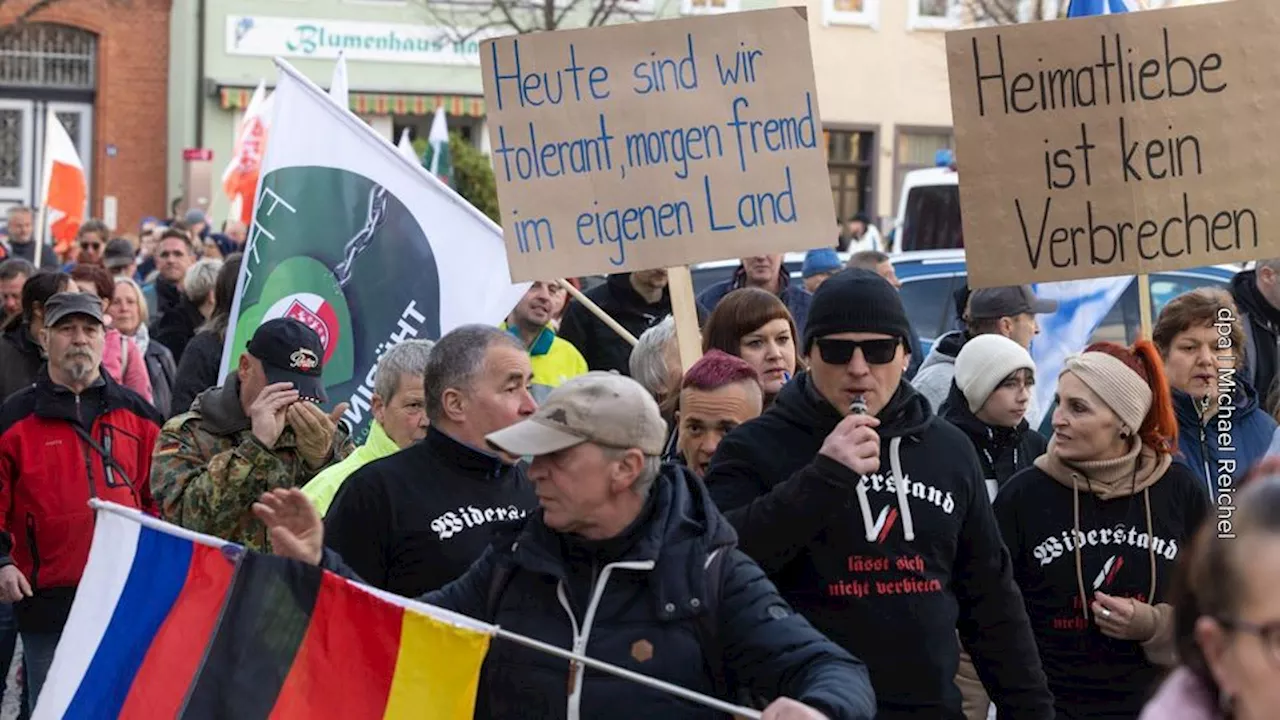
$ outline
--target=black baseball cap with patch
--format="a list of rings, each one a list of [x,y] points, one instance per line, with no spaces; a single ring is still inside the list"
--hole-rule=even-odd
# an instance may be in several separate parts
[[[318,335],[304,324],[291,318],[278,318],[262,323],[249,341],[247,349],[250,354],[262,362],[268,383],[290,382],[303,398],[322,403],[327,401],[322,375],[323,345]]]

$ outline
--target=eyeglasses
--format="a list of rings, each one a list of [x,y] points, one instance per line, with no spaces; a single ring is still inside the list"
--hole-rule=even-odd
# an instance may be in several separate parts
[[[880,365],[893,362],[901,340],[897,338],[855,341],[846,339],[818,338],[816,342],[823,362],[834,365],[847,365],[852,359],[856,350],[861,349],[866,363]]]
[[[1280,666],[1280,622],[1272,622],[1259,625],[1239,620],[1233,620],[1218,618],[1218,622],[1226,628],[1233,631],[1242,632],[1257,636],[1262,642],[1270,656],[1271,661]]]
[[[103,247],[102,243],[92,242],[82,242],[78,244],[80,248],[86,250],[93,250],[95,251],[100,249]]]

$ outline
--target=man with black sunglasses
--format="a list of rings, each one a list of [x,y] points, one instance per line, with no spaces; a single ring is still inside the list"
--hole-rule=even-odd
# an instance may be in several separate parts
[[[888,282],[871,270],[849,269],[827,280],[814,295],[803,345],[810,367],[786,385],[766,414],[739,427],[722,440],[705,479],[714,498],[740,535],[740,546],[766,570],[787,599],[817,627],[867,664],[878,697],[880,719],[963,718],[960,694],[953,681],[958,664],[957,629],[1003,719],[1038,720],[1054,717],[1053,705],[1020,593],[1012,578],[1010,560],[993,517],[977,455],[961,431],[935,416],[928,402],[903,379],[910,325],[898,294]]]

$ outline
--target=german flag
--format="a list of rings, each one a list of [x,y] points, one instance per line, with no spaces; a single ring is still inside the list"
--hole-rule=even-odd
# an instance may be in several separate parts
[[[34,718],[180,718],[194,720],[230,718],[338,718],[354,720],[389,718],[472,718],[480,669],[490,641],[482,626],[469,627],[415,608],[311,566],[226,545],[220,549],[161,529],[146,527],[127,517],[100,509],[89,561],[52,667]]]

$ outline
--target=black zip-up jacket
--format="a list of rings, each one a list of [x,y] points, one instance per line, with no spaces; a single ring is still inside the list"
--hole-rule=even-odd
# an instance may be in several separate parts
[[[814,707],[833,720],[868,720],[875,715],[875,698],[864,667],[787,606],[760,568],[735,547],[736,534],[716,509],[703,484],[684,468],[665,464],[640,515],[617,537],[597,542],[553,531],[543,523],[541,510],[497,530],[491,548],[458,580],[420,599],[426,602],[498,625],[507,630],[708,695],[717,696],[715,664],[732,685],[768,700],[785,695]],[[477,695],[475,718],[557,720],[569,717],[650,720],[709,720],[728,716],[640,684],[592,669],[574,668],[563,659],[511,642],[494,642],[486,658]],[[325,567],[342,572],[341,557],[325,552]],[[717,566],[710,561],[723,554]]]
[[[817,451],[842,417],[811,385],[810,375],[801,372],[780,394],[766,414],[737,428],[721,442],[705,482],[739,535],[743,549],[768,571],[782,593],[816,627],[867,664],[878,699],[880,720],[962,718],[961,696],[953,681],[958,667],[957,630],[1002,718],[1045,720],[1053,717],[1053,706],[1020,593],[1013,580],[1010,561],[994,519],[977,457],[966,435],[932,413],[927,402],[904,380],[880,415],[881,471],[861,477]]]
[[[357,469],[343,484],[326,515],[326,544],[343,556],[348,564],[370,584],[410,598],[440,588],[463,574],[487,547],[498,524],[522,517],[538,504],[522,464],[511,465],[492,454],[476,450],[431,427],[423,441]]]
[[[578,302],[574,301],[566,309],[558,334],[582,353],[590,370],[601,371],[615,370],[624,375],[630,375],[629,362],[632,346]],[[609,275],[605,283],[588,291],[585,295],[637,338],[672,312],[669,291],[665,290],[660,301],[653,304],[647,303],[631,286],[629,273]]]
[[[940,416],[960,429],[970,440],[977,453],[989,495],[993,497],[999,488],[1003,487],[1014,474],[1032,465],[1035,459],[1047,451],[1047,441],[1043,436],[1031,430],[1025,419],[1013,428],[991,426],[978,419],[970,409],[966,398],[953,381],[949,396],[939,411]]]

